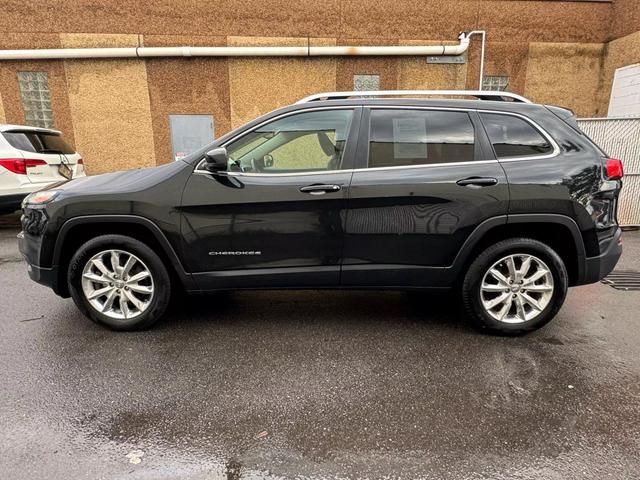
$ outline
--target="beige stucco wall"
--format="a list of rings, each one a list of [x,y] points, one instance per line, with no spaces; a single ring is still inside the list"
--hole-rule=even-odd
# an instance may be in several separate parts
[[[608,111],[608,106],[614,75],[617,68],[640,63],[640,31],[634,33],[610,42],[607,46],[601,76],[601,81],[599,93],[597,97],[597,116],[606,116]]]
[[[398,61],[398,79],[397,84],[399,89],[464,89],[467,75],[467,70],[466,53],[465,56],[465,64],[428,64],[425,57],[400,57]],[[400,40],[399,45],[447,45],[456,44],[456,42],[437,42],[421,40]]]
[[[154,144],[146,69],[144,61],[135,59],[109,60],[69,60],[64,62],[68,87],[69,103],[74,127],[76,148],[83,156],[89,173],[94,174],[109,171],[155,165]],[[138,35],[68,34],[61,34],[62,47],[86,47],[137,46]]]
[[[599,82],[604,44],[546,43],[530,43],[529,48],[529,54],[524,94],[533,101],[539,103],[567,106],[573,109],[578,116],[593,116],[597,112],[594,100],[598,94]]]
[[[228,59],[231,114],[231,127],[235,128],[263,113],[293,102],[305,96],[319,92],[336,90],[336,59],[332,57],[323,58],[285,57],[262,58],[258,57],[233,57]],[[228,37],[228,46],[307,46],[307,38],[232,37]],[[335,40],[319,39],[312,39],[314,45],[335,45]]]
[[[3,106],[2,96],[0,92],[0,123],[6,123],[6,118],[4,110],[4,104]]]

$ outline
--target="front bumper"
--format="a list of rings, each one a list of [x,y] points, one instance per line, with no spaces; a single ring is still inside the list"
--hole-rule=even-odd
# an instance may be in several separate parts
[[[20,232],[17,237],[18,239],[19,250],[27,264],[27,271],[30,278],[34,281],[50,288],[58,295],[63,296],[59,288],[59,282],[58,269],[55,267],[47,268],[41,267],[35,263],[32,259],[37,258],[37,253],[39,253],[39,245],[30,238],[24,232]]]
[[[19,193],[21,194],[0,195],[0,213],[10,213],[20,209],[22,201],[29,193]]]
[[[608,240],[606,244],[601,245],[601,255],[594,257],[589,257],[586,259],[584,279],[578,284],[588,284],[598,282],[609,274],[615,267],[622,253],[622,247],[621,236],[622,232],[619,227],[615,232],[612,238]]]

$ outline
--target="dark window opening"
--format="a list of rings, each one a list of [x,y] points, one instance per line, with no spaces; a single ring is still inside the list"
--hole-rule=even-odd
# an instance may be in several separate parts
[[[473,125],[467,113],[448,111],[386,110],[379,109],[371,111],[371,119],[369,153],[369,168],[382,167],[422,165],[474,161],[474,144],[475,134]]]
[[[10,145],[19,150],[29,152],[38,153],[69,154],[75,154],[74,148],[67,144],[63,137],[58,134],[32,131],[11,131],[2,133]]]
[[[511,115],[489,114],[482,113],[481,116],[482,120],[497,157],[502,158],[534,156],[551,153],[553,148],[549,141],[529,123],[522,119]]]

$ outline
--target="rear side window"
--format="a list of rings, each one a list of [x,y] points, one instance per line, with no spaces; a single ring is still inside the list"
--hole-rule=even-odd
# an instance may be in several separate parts
[[[481,118],[494,149],[497,158],[505,158],[535,156],[551,153],[553,148],[549,141],[537,130],[530,124],[519,117],[508,115],[481,113]]]
[[[66,154],[74,154],[75,150],[67,144],[63,137],[58,134],[37,132],[33,131],[10,131],[2,134],[11,146],[19,150],[28,152],[41,153]]]
[[[466,112],[442,111],[375,109],[371,111],[368,168],[437,164],[455,162],[474,161],[474,127]]]

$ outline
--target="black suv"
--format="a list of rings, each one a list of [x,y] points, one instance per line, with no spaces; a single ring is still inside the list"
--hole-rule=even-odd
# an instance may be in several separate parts
[[[371,289],[459,289],[467,316],[481,328],[510,333],[528,332],[549,322],[562,306],[568,287],[596,282],[612,271],[621,254],[621,232],[616,220],[617,199],[621,188],[622,164],[608,157],[578,129],[572,111],[530,103],[524,98],[503,92],[454,92],[474,99],[396,99],[406,92],[375,92],[375,99],[359,92],[316,95],[256,119],[181,160],[158,167],[76,179],[30,195],[24,202],[20,246],[32,279],[73,300],[90,319],[119,331],[148,327],[161,317],[175,288],[194,294],[225,289],[307,289],[330,288]],[[411,92],[425,95],[439,92]]]

